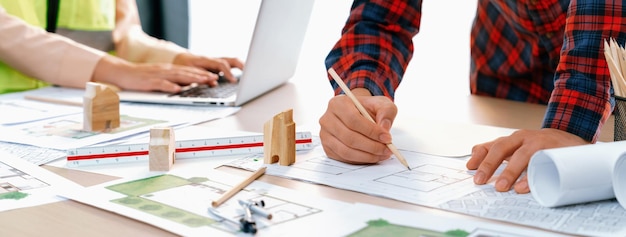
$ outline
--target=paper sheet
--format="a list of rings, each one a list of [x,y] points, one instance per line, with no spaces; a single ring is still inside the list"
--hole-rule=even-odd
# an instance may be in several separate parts
[[[120,143],[120,139],[128,139],[138,135],[147,136],[149,129],[155,126],[170,126],[175,127],[187,126],[225,117],[240,111],[240,107],[202,107],[131,103],[120,103],[121,122],[119,128],[114,129],[110,132],[88,132],[82,130],[83,119],[82,108],[79,113],[72,113],[64,116],[48,113],[48,118],[35,120],[31,118],[29,123],[22,123],[0,127],[0,133],[12,135],[0,137],[0,141],[11,142],[62,150],[108,142]],[[82,101],[84,90],[54,87],[49,87],[20,93],[22,99],[21,103],[27,103],[22,97],[26,95],[35,95],[39,97],[50,98],[74,102]],[[29,102],[29,106],[43,111],[47,108],[56,105],[51,103]],[[5,111],[7,114],[18,113],[17,109]],[[13,99],[16,95],[11,95]]]
[[[396,119],[391,130],[394,145],[401,149],[416,151],[427,154],[438,156],[460,158],[471,155],[472,146],[490,141],[502,136],[509,136],[515,129],[473,124],[458,123],[443,121],[437,121],[414,117],[404,116]]]
[[[72,114],[82,113],[82,109],[75,106],[59,105],[47,103],[31,101],[27,101],[22,99],[5,99],[0,95],[0,111],[4,112],[0,118],[0,125],[14,125],[29,122]]]
[[[625,210],[626,208],[626,151],[617,160],[615,166],[613,170],[613,177],[612,177],[614,193],[618,201]]]
[[[245,178],[210,169],[200,164],[188,165],[176,164],[170,172],[140,172],[136,176],[82,189],[70,189],[63,191],[63,196],[144,222],[183,236],[225,236],[244,235],[238,230],[238,226],[233,226],[212,216],[208,211],[212,201],[217,199],[225,192]],[[311,222],[325,221],[327,215],[339,212],[348,207],[346,203],[293,191],[282,187],[258,181],[255,181],[216,209],[223,215],[237,223],[244,213],[237,200],[263,200],[266,208],[274,217],[270,220],[258,216],[254,217],[258,229],[257,236],[299,236],[302,230],[309,226]]]
[[[324,233],[318,236],[342,236],[361,237],[386,235],[393,236],[466,236],[470,237],[491,236],[513,237],[532,236],[540,236],[544,237],[553,236],[570,236],[551,232],[543,231],[532,228],[510,225],[502,225],[498,223],[481,220],[477,220],[476,218],[452,216],[440,212],[432,211],[410,211],[388,208],[361,203],[356,203],[346,210],[337,213],[330,219],[325,220],[321,223],[312,223],[312,227],[331,225],[330,223],[341,223],[340,225],[334,224],[332,228],[324,228]]]
[[[553,207],[610,199],[616,197],[613,188],[613,171],[617,160],[626,150],[626,141],[620,142],[601,143],[588,145],[541,150],[532,157],[528,167],[528,180],[532,195],[542,206]]]
[[[581,235],[604,236],[626,236],[626,210],[615,200],[602,201],[561,208],[551,208],[540,205],[531,194],[517,194],[513,191],[505,192],[496,192],[493,186],[493,181],[485,185],[474,185],[472,180],[474,172],[465,169],[465,159],[449,158],[401,150],[411,167],[410,172],[395,159],[390,159],[374,165],[352,165],[339,162],[326,157],[322,149],[318,148],[306,154],[299,154],[292,166],[269,165],[267,170],[267,174],[339,188],[397,200],[471,215],[560,232]],[[232,162],[231,166],[253,169],[263,164],[258,157],[249,157]]]
[[[11,134],[11,136],[4,136],[0,137],[2,141],[19,143],[55,149],[63,150],[72,148],[81,147],[123,138],[142,133],[147,133],[151,127],[158,126],[174,126],[184,124],[183,120],[174,121],[162,119],[152,119],[148,117],[141,117],[123,114],[120,118],[120,127],[108,132],[89,132],[82,129],[83,118],[82,114],[59,117],[8,127],[0,127],[0,133],[5,134]]]
[[[67,153],[65,151],[53,149],[15,143],[7,142],[0,142],[0,150],[36,165],[41,165],[46,164],[65,157]]]
[[[57,196],[59,190],[79,187],[78,185],[38,166],[6,153],[0,151],[0,211],[4,211],[21,208],[29,207],[58,201],[67,200]]]

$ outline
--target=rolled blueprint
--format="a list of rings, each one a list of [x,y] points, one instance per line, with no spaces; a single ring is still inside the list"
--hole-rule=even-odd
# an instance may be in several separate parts
[[[615,195],[618,201],[622,207],[626,209],[626,153],[623,153],[616,162],[613,172],[613,186]]]
[[[528,180],[531,193],[538,203],[544,206],[553,207],[616,198],[613,189],[613,173],[616,162],[621,155],[626,152],[626,141],[603,143],[541,150],[534,154],[528,166]],[[625,176],[623,168],[619,175]]]

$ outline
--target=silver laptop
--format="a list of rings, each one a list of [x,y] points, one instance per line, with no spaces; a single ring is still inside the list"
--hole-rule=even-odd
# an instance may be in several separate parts
[[[262,0],[244,67],[237,84],[225,85],[230,88],[222,88],[222,84],[213,88],[203,87],[196,87],[182,93],[171,94],[156,92],[145,92],[123,91],[119,92],[120,100],[130,102],[197,105],[204,106],[239,106],[285,83],[294,75],[312,9],[314,4],[314,0]],[[213,96],[215,90],[230,90],[232,95]]]

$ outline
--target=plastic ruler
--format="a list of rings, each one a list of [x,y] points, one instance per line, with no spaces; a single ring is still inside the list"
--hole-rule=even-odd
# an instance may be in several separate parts
[[[248,154],[263,153],[263,135],[245,136],[177,141],[176,142],[176,159],[202,158],[211,157]],[[108,146],[102,146],[84,147],[67,150],[67,154],[66,158],[68,167],[73,167],[131,162],[148,161],[149,157],[149,144],[124,144]],[[311,150],[313,147],[312,136],[310,132],[296,132],[296,151],[307,150]]]

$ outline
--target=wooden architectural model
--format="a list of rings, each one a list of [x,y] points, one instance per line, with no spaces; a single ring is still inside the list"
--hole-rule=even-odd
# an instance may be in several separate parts
[[[106,131],[120,127],[120,108],[119,110],[120,102],[119,97],[113,89],[103,84],[88,82],[86,85],[85,93],[83,99],[84,116],[83,127],[84,131]]]
[[[278,114],[264,124],[264,163],[269,164],[278,162],[281,165],[289,166],[295,162],[295,148],[296,150],[295,141],[295,124],[293,120],[293,109],[288,110]]]
[[[169,127],[162,127],[158,128],[153,128],[150,130],[149,153],[149,171],[169,171],[175,160],[175,141],[174,132],[173,128]]]

